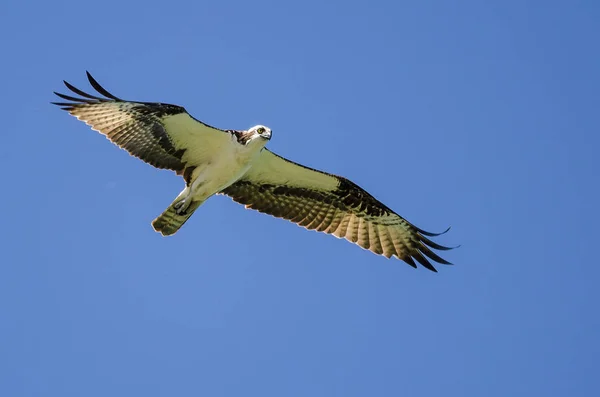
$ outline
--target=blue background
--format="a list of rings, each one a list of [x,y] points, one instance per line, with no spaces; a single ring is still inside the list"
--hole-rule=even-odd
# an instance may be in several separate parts
[[[7,1],[0,10],[2,142],[0,146],[2,193],[0,292],[0,396],[591,396],[600,395],[597,358],[600,352],[598,235],[600,98],[599,3],[592,1],[512,1],[226,2]],[[104,138],[50,104],[63,79],[87,90],[86,68],[111,92],[127,99],[183,104],[194,116],[218,127],[243,129],[261,123],[274,129],[270,149],[295,161],[350,178],[416,225],[430,231],[453,230],[436,241],[462,247],[445,255],[456,266],[440,266],[438,274],[379,257],[350,244],[244,208],[224,196],[210,199],[176,236],[167,239],[154,232],[149,224],[183,188],[183,181],[170,172],[156,170],[119,150]]]

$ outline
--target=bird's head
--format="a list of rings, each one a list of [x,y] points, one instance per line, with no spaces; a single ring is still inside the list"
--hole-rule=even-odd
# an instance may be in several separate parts
[[[261,125],[256,125],[248,130],[249,133],[252,133],[251,137],[256,138],[261,138],[267,141],[271,139],[271,135],[272,133],[271,129],[265,126]]]
[[[262,125],[257,125],[245,131],[234,131],[238,141],[241,145],[253,147],[257,145],[264,147],[271,137],[271,129]]]

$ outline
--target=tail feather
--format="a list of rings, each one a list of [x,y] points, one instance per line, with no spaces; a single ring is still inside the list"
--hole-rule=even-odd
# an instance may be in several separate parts
[[[175,234],[191,216],[194,212],[202,203],[202,201],[192,201],[184,214],[178,214],[174,206],[180,200],[176,199],[165,211],[152,222],[152,225],[155,231],[160,232],[163,236],[167,236]]]

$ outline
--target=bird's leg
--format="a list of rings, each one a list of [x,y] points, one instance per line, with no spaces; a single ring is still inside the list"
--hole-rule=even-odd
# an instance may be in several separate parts
[[[180,215],[186,215],[186,210],[188,209],[191,202],[190,198],[189,196],[185,198],[174,204],[173,208],[175,209],[177,214]]]
[[[197,177],[188,187],[181,192],[180,196],[180,200],[175,203],[173,207],[178,215],[186,215],[186,212],[193,200],[191,199],[199,193],[199,189],[204,185],[204,181],[201,177]]]
[[[188,188],[184,189],[179,196],[180,198],[181,199],[174,204],[173,203],[173,207],[178,215],[185,215],[187,210],[189,207],[192,201],[192,189]]]

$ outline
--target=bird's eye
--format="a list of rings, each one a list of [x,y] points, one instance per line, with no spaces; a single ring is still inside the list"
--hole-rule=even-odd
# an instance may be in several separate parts
[[[265,132],[265,128],[261,127],[257,129],[257,131],[260,135],[261,134]]]

